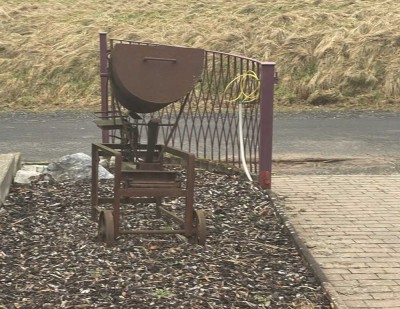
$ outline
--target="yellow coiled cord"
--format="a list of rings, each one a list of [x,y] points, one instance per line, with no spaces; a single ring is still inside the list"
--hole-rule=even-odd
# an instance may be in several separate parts
[[[234,99],[230,100],[225,100],[229,103],[238,103],[238,115],[239,119],[238,123],[239,131],[240,156],[243,168],[246,175],[249,181],[252,182],[253,180],[251,175],[248,169],[245,156],[245,150],[243,132],[243,118],[242,105],[245,103],[255,102],[259,99],[260,91],[260,80],[255,72],[250,70],[243,74],[238,75],[231,81],[228,84],[224,89],[223,98],[225,98],[228,90],[232,90],[232,91],[236,88],[238,91],[238,95]],[[246,91],[250,87],[251,92]]]
[[[258,100],[260,93],[260,79],[254,71],[250,70],[245,73],[237,75],[236,77],[229,82],[225,88],[223,96],[225,98],[228,90],[235,87],[235,85],[238,90],[238,94],[235,98],[230,100],[226,100],[227,102],[232,103],[238,102],[245,103],[249,103]],[[247,92],[248,85],[255,82],[255,87],[250,91],[252,92]]]

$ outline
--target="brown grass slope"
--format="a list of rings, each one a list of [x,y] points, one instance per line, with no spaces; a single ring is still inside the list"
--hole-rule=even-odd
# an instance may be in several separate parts
[[[75,0],[43,0],[31,1],[1,0],[0,8],[0,110],[19,109],[39,110],[48,109],[97,108],[99,104],[98,51],[98,31],[107,31],[111,37],[199,47],[245,55],[262,60],[275,61],[280,75],[280,83],[276,91],[278,106],[305,104],[312,106],[328,105],[334,102],[338,106],[399,109],[400,84],[400,6],[397,0],[380,1],[374,0],[141,0]]]

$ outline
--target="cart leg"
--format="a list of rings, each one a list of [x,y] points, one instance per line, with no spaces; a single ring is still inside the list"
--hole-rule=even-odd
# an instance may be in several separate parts
[[[156,216],[157,218],[161,218],[162,214],[160,208],[162,204],[163,200],[162,198],[156,198]]]
[[[193,242],[199,245],[205,245],[206,241],[206,237],[207,233],[206,228],[206,224],[205,215],[203,210],[195,210],[193,213],[193,223],[194,235],[192,236]]]
[[[121,196],[120,189],[122,177],[122,155],[118,153],[115,157],[115,168],[114,181],[114,185],[113,192],[114,190],[113,201],[113,211],[114,225],[114,229],[115,237],[119,237],[120,225],[120,210],[121,198],[124,198],[124,196]]]
[[[91,215],[92,221],[97,221],[98,217],[98,213],[97,208],[99,204],[98,189],[98,169],[99,155],[96,147],[93,143],[92,146],[92,160],[91,191]]]
[[[195,156],[191,153],[187,162],[187,187],[186,204],[184,216],[184,223],[185,237],[189,237],[193,236],[194,232],[193,226],[194,206],[194,194],[195,172]]]

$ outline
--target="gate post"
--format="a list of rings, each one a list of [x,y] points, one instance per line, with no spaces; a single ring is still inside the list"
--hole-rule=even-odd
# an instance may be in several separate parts
[[[273,122],[273,103],[275,79],[275,63],[271,62],[262,62],[261,67],[260,78],[261,82],[260,87],[260,132],[259,155],[259,183],[262,188],[267,189],[271,189],[272,158]]]
[[[107,86],[108,82],[108,74],[107,51],[107,33],[103,32],[100,32],[99,35],[100,62],[100,67],[101,89],[101,108],[102,116],[108,116],[108,90]],[[102,129],[102,143],[109,143],[109,131]]]

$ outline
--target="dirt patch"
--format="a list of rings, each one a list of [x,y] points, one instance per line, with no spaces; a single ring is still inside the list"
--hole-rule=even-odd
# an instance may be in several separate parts
[[[377,175],[394,174],[400,173],[400,158],[339,158],[325,159],[313,158],[295,159],[277,160],[273,162],[273,170],[274,174],[289,174],[296,175],[303,174],[332,175],[345,174],[343,175],[352,174],[373,174]]]

